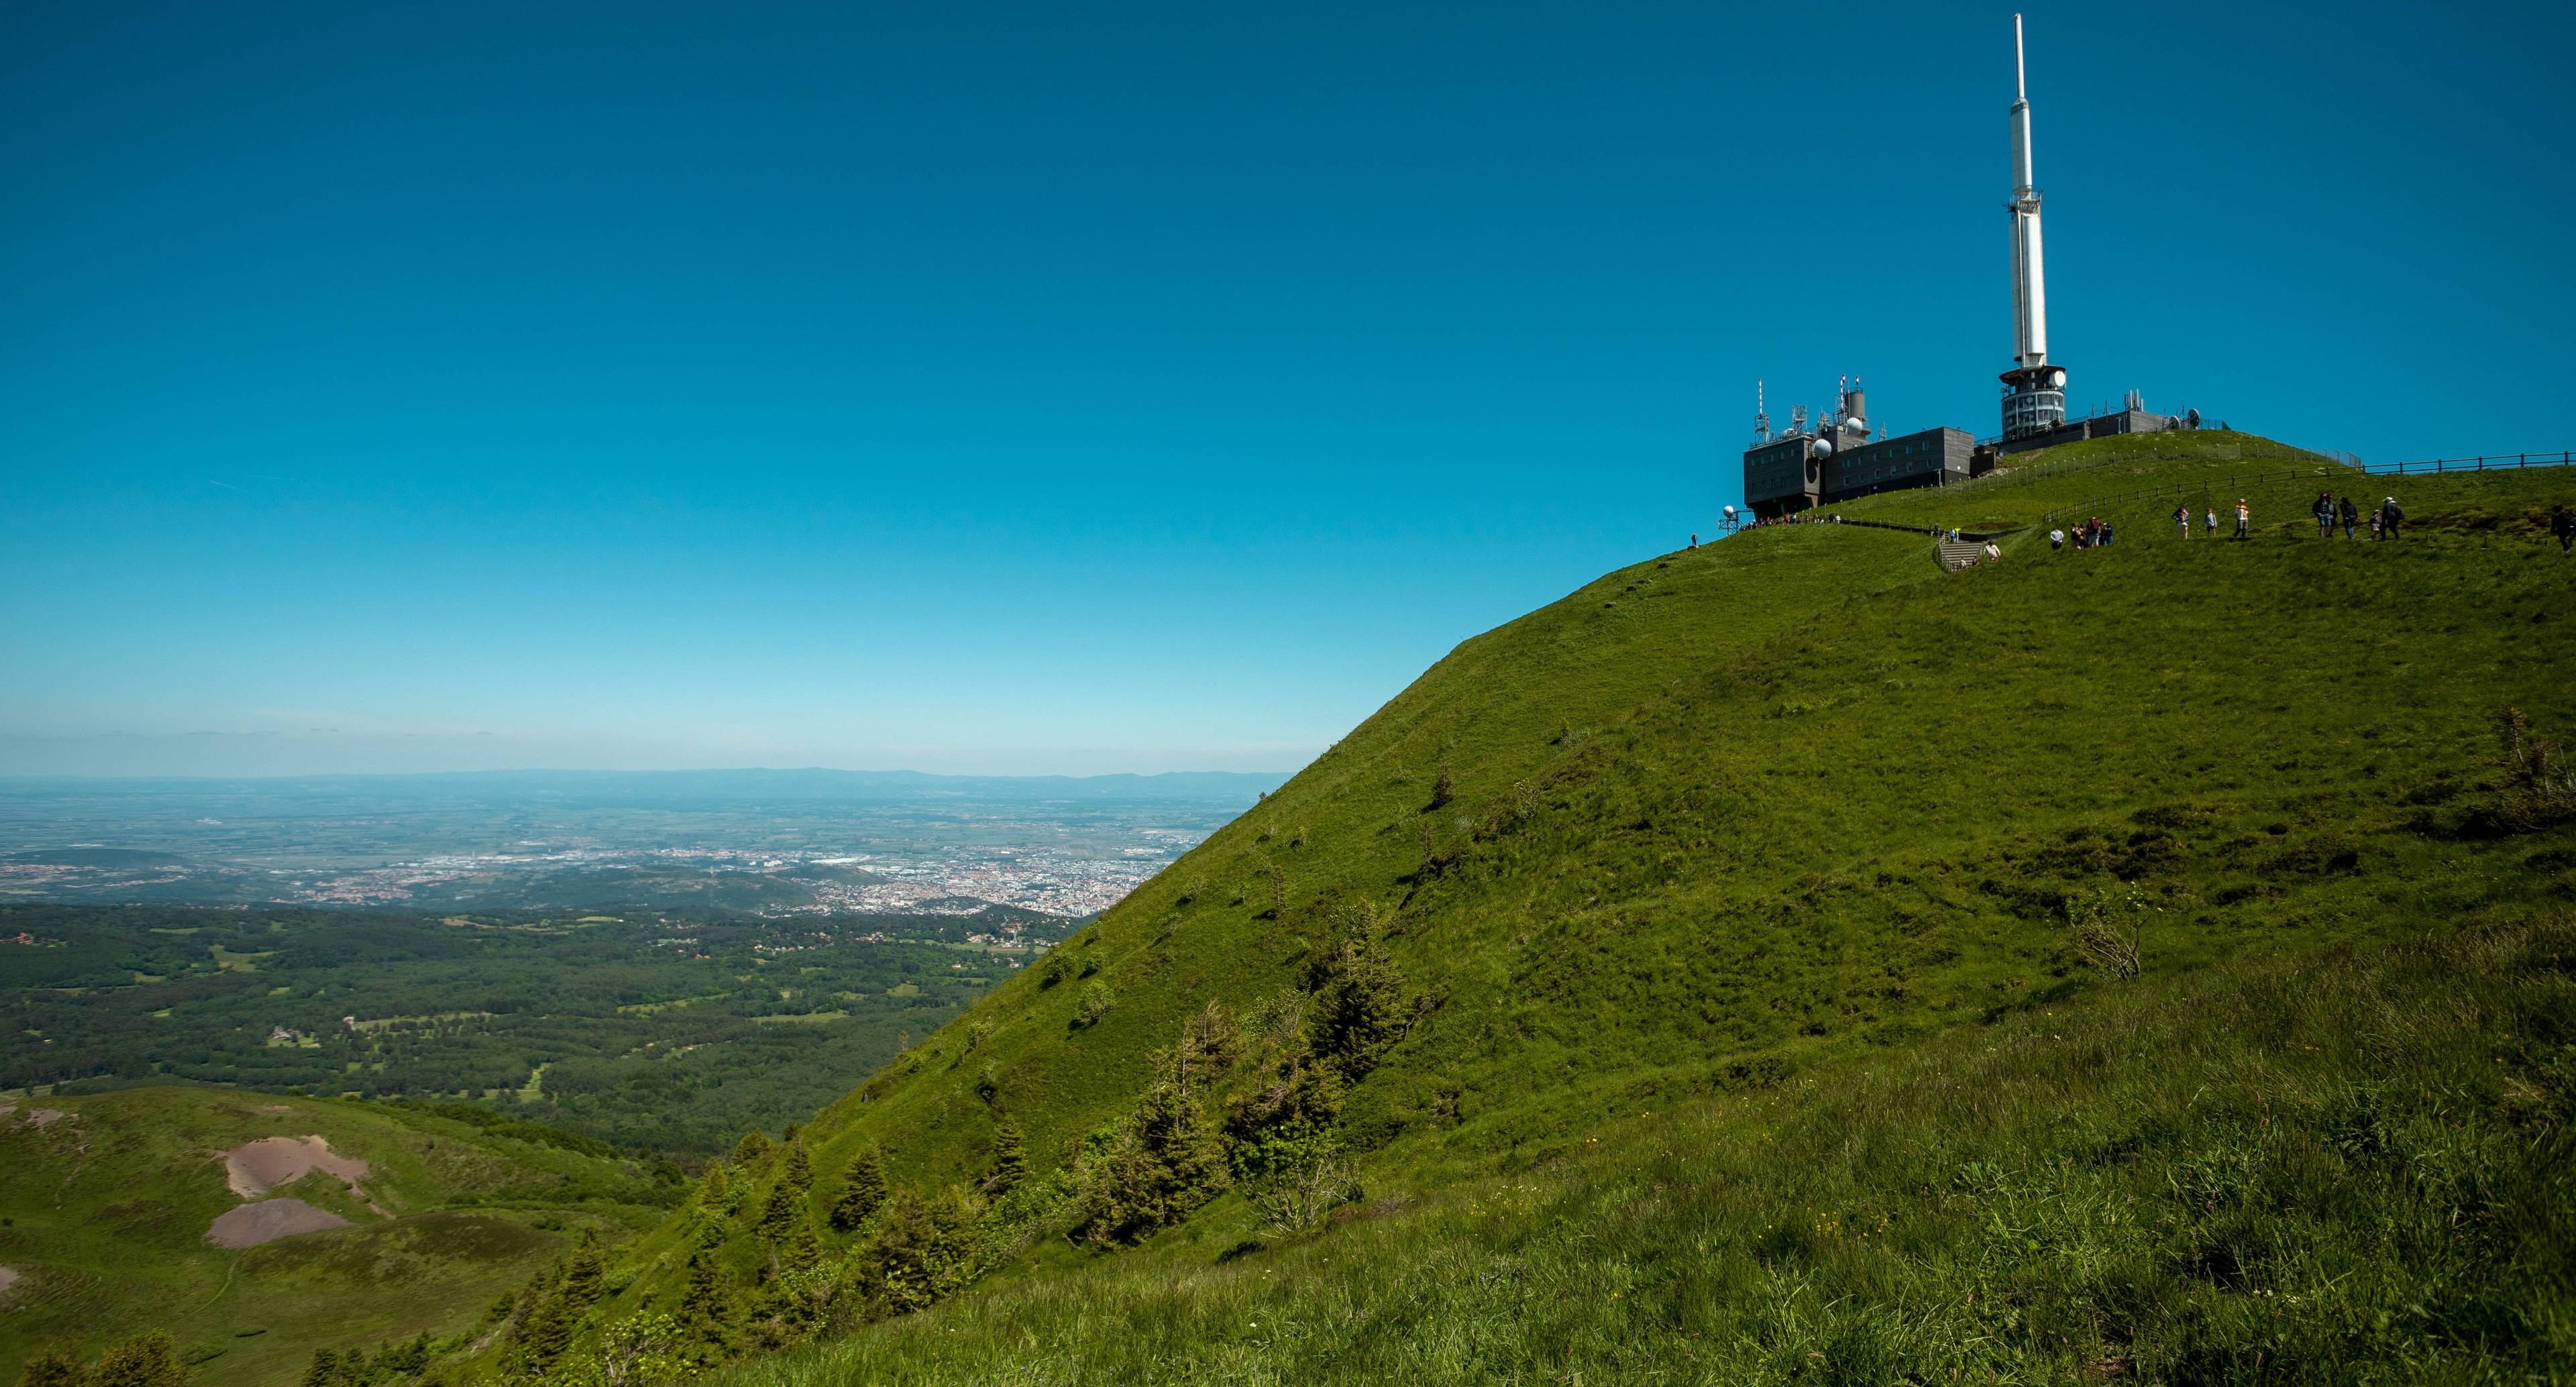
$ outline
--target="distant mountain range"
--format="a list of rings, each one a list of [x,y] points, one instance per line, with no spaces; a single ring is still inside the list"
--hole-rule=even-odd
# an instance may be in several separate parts
[[[360,797],[381,800],[501,801],[569,807],[692,809],[770,804],[891,803],[943,799],[1015,804],[1184,802],[1248,805],[1287,780],[1287,772],[1181,772],[1087,776],[957,776],[908,771],[749,768],[730,770],[650,771],[548,770],[266,777],[0,777],[0,797],[233,796]]]

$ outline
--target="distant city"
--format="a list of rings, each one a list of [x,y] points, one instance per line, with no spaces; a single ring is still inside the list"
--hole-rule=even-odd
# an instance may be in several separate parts
[[[0,900],[310,905],[441,910],[641,907],[686,913],[777,918],[840,914],[969,915],[999,906],[1064,918],[1084,918],[1113,904],[1251,804],[1283,777],[1112,778],[1119,782],[921,777],[840,782],[657,776],[338,777],[308,781],[0,781]]]

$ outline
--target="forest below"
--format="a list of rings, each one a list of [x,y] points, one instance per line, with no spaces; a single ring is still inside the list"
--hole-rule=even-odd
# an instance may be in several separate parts
[[[810,916],[791,921],[649,915],[419,914],[298,908],[0,906],[0,981],[12,1016],[0,1038],[0,1093],[76,1093],[173,1080],[291,1093],[468,1104],[620,1146],[689,1156],[726,1148],[745,1131],[797,1122],[945,1022],[1073,923],[999,906],[968,916]]]

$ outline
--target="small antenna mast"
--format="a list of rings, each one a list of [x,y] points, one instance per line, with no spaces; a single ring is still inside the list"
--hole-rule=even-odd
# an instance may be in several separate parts
[[[2022,29],[2022,16],[2017,12],[2014,17],[2016,48],[2016,101],[2026,101],[2026,86]]]

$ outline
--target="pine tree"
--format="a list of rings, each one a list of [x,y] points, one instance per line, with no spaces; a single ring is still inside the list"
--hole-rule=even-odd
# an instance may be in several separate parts
[[[78,1358],[58,1345],[50,1345],[23,1364],[19,1387],[85,1387],[89,1374]]]
[[[533,1309],[523,1326],[519,1339],[519,1360],[531,1376],[543,1376],[563,1354],[570,1344],[577,1317],[564,1294],[558,1292],[544,1297]]]
[[[728,1208],[731,1196],[731,1181],[723,1162],[711,1160],[701,1181],[697,1199],[701,1207],[721,1212]]]
[[[781,1246],[780,1266],[782,1273],[792,1276],[811,1271],[820,1264],[822,1257],[822,1246],[810,1223],[800,1220]]]
[[[1379,936],[1373,908],[1363,906],[1357,918],[1347,923],[1340,947],[1311,964],[1309,982],[1316,1002],[1311,1040],[1314,1051],[1340,1069],[1345,1080],[1355,1082],[1373,1068],[1384,1051],[1404,1036],[1414,1016],[1410,990]]]
[[[1024,1134],[1016,1122],[1006,1117],[997,1124],[994,1141],[994,1170],[986,1182],[986,1189],[998,1196],[1017,1188],[1027,1177]]]
[[[755,1129],[741,1138],[731,1157],[735,1165],[749,1171],[756,1171],[763,1168],[774,1153],[775,1144],[765,1131]]]
[[[317,1348],[302,1379],[302,1387],[333,1387],[338,1382],[340,1369],[337,1356],[330,1348]]]
[[[605,1248],[595,1231],[586,1231],[567,1262],[560,1294],[576,1317],[590,1308],[598,1299],[605,1276],[606,1266]]]
[[[773,1244],[773,1262],[775,1257],[775,1244],[787,1237],[805,1217],[803,1192],[785,1180],[773,1186],[762,1208],[756,1224],[756,1231],[765,1240]]]
[[[1445,758],[1441,763],[1436,777],[1429,809],[1436,810],[1449,804],[1454,798],[1454,776],[1449,762]]]
[[[414,1339],[400,1346],[386,1350],[378,1359],[380,1365],[399,1377],[416,1377],[426,1368],[431,1358],[432,1348],[428,1332],[424,1330]]]
[[[167,1332],[155,1330],[130,1337],[109,1348],[89,1377],[90,1387],[183,1387],[191,1375],[179,1359],[174,1342]]]
[[[504,1342],[514,1346],[524,1343],[530,1327],[542,1308],[552,1297],[558,1268],[549,1268],[533,1274],[519,1291],[503,1334]],[[348,1375],[348,1363],[342,1365],[344,1375]]]
[[[716,1247],[701,1246],[693,1253],[689,1265],[689,1276],[677,1314],[679,1331],[692,1347],[691,1358],[699,1365],[721,1362],[731,1349],[734,1336],[735,1305],[732,1287],[724,1274]]]
[[[792,1141],[787,1146],[781,1181],[801,1192],[809,1190],[813,1182],[814,1174],[810,1157],[802,1141]]]
[[[837,1232],[852,1232],[865,1224],[886,1202],[889,1184],[882,1162],[876,1151],[869,1148],[852,1160],[845,1175],[845,1188],[831,1210],[830,1223]]]
[[[1089,1195],[1089,1208],[1075,1236],[1094,1245],[1133,1243],[1186,1217],[1226,1187],[1229,1177],[1223,1144],[1212,1124],[1206,1121],[1188,1067],[1176,1053],[1165,1052],[1156,1056],[1157,1074],[1105,1163],[1105,1177]]]

